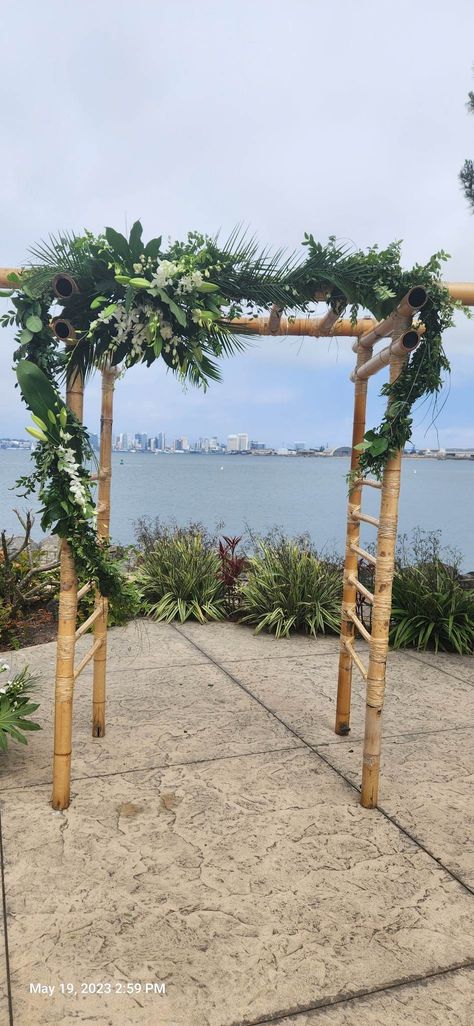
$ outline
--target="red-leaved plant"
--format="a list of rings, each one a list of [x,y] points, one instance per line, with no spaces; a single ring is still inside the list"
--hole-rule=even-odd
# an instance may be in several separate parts
[[[247,563],[247,559],[245,555],[238,555],[236,552],[237,547],[241,540],[241,536],[228,537],[224,536],[219,542],[218,553],[221,565],[219,577],[226,589],[226,603],[229,614],[235,614],[237,603],[237,583],[245,568]]]

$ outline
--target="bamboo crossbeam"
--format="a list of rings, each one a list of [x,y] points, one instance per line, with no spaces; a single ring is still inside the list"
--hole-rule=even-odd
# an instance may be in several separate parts
[[[362,486],[365,486],[380,490],[382,486],[381,482],[376,480],[366,478],[358,479],[358,483]]]
[[[362,661],[359,657],[352,645],[351,641],[347,638],[343,638],[342,643],[345,648],[349,654],[350,660],[354,662],[358,668],[364,680],[367,680],[367,671]]]
[[[355,626],[360,634],[366,641],[371,642],[371,635],[354,611],[351,609],[346,609],[345,613]]]
[[[374,603],[374,595],[360,582],[358,578],[351,574],[347,575],[347,579],[370,603]]]
[[[361,558],[365,560],[374,566],[376,566],[377,561],[375,557],[370,553],[356,544],[351,544],[351,550],[357,554]]]
[[[97,639],[78,665],[74,672],[74,680],[76,680],[84,669],[92,659],[103,644],[103,639]]]
[[[425,304],[428,297],[425,289],[421,286],[413,286],[403,298],[393,312],[383,321],[377,324],[366,333],[359,338],[359,346],[367,347],[372,346],[380,339],[388,336],[392,334],[396,323],[402,320],[410,322],[414,314],[420,310]],[[408,322],[407,329],[411,326]]]
[[[266,336],[272,335],[287,336],[328,337],[327,335],[341,337],[357,337],[368,332],[377,322],[372,318],[364,318],[354,323],[349,319],[342,318],[337,320],[328,332],[324,327],[327,314],[323,317],[306,317],[290,319],[281,316],[279,330],[270,330],[270,319],[266,317],[244,318],[236,318],[228,323],[243,328],[251,334]]]
[[[372,516],[364,513],[359,510],[361,509],[355,509],[352,514],[352,517],[357,521],[366,523],[373,526],[377,528],[379,527],[379,519]]]
[[[379,351],[364,364],[355,368],[349,377],[354,383],[356,379],[365,380],[377,373],[381,369],[389,364],[392,357],[397,357],[407,355],[416,349],[421,340],[421,336],[415,329],[410,329],[398,338],[390,343],[390,345]]]
[[[103,612],[102,608],[102,604],[98,604],[92,613],[82,624],[76,631],[75,635],[76,641],[84,634],[85,634]]]
[[[90,582],[85,583],[80,589],[77,594],[77,599],[79,600],[90,591],[92,587],[92,583]]]

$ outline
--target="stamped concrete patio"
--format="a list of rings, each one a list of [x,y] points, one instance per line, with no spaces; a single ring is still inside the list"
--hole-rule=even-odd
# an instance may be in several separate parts
[[[364,710],[363,687],[355,680],[353,731],[348,739],[333,735],[337,650],[336,639],[276,641],[231,624],[178,627],[141,622],[110,632],[107,737],[99,741],[90,736],[91,674],[88,669],[76,686],[72,805],[66,813],[53,813],[50,804],[54,644],[17,652],[9,661],[22,667],[25,661],[42,676],[41,733],[32,735],[28,750],[14,744],[0,762],[7,944],[1,955],[2,991],[0,1023],[21,1026],[91,1023],[97,1026],[227,1026],[257,1024],[288,1026],[470,1026],[474,1021],[474,875],[472,786],[474,769],[474,659],[446,656],[391,654],[387,695],[381,805],[374,813],[362,810],[358,802]],[[74,994],[60,993],[70,983]]]

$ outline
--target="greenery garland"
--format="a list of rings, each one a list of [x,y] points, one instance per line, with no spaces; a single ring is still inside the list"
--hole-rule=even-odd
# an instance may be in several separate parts
[[[259,250],[256,242],[237,230],[222,248],[217,240],[192,231],[185,241],[163,246],[161,237],[143,244],[141,223],[134,223],[128,239],[110,227],[101,235],[62,235],[32,249],[33,263],[20,275],[10,275],[14,310],[0,318],[0,324],[16,324],[18,347],[14,355],[22,396],[31,412],[36,426],[29,429],[38,443],[33,455],[35,471],[20,481],[27,495],[38,488],[43,508],[42,528],[69,540],[80,575],[97,583],[102,593],[118,602],[126,591],[123,577],[108,557],[107,547],[96,540],[91,478],[87,467],[92,455],[86,431],[61,400],[60,387],[66,373],[76,370],[84,377],[107,363],[125,368],[161,359],[183,381],[205,388],[220,377],[216,359],[243,349],[249,330],[231,322],[238,317],[250,318],[276,304],[291,316],[310,307],[316,294],[325,298],[331,309],[341,314],[348,305],[354,322],[361,307],[382,320],[414,284],[425,286],[429,298],[419,317],[424,326],[423,340],[397,381],[381,388],[390,401],[380,426],[367,432],[361,447],[360,473],[381,476],[386,460],[410,439],[413,404],[422,396],[439,392],[449,364],[442,345],[442,333],[453,324],[454,303],[440,281],[440,269],[448,254],[439,251],[427,264],[402,271],[399,242],[384,250],[350,251],[331,238],[325,247],[305,234],[306,257],[302,260]],[[63,308],[59,318],[51,320],[59,299]],[[58,349],[58,339],[70,341],[65,350]]]

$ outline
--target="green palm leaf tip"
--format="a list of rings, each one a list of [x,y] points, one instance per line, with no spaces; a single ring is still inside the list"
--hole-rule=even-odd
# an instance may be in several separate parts
[[[340,624],[341,580],[339,571],[319,560],[312,552],[302,549],[292,541],[284,540],[275,546],[261,541],[256,555],[249,560],[247,580],[241,587],[241,621],[255,625],[256,634],[264,630],[275,633],[275,637],[288,637],[291,632],[298,630],[314,635],[320,632],[338,632]]]

